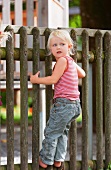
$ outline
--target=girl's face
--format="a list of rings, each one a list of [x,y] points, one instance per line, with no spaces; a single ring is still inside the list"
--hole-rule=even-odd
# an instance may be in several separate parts
[[[69,51],[71,47],[71,45],[70,45],[65,41],[58,37],[53,37],[51,40],[50,45],[50,49],[52,54],[55,56],[56,60],[59,60],[57,59],[61,57],[68,56],[69,55]]]

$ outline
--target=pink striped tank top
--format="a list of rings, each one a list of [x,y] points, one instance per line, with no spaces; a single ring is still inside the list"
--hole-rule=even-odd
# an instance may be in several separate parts
[[[67,68],[64,73],[59,80],[54,86],[54,98],[66,98],[70,100],[75,100],[79,99],[80,92],[78,90],[78,75],[76,67],[74,63],[74,60],[69,56],[65,56],[65,57],[67,60]]]

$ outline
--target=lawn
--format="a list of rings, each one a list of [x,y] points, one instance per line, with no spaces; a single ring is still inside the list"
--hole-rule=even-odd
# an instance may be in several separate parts
[[[16,123],[20,123],[20,107],[19,106],[15,106],[14,109],[14,122]],[[6,116],[7,118],[6,113],[6,108],[1,106],[0,107],[0,113],[1,123],[6,123]],[[29,107],[28,110],[28,120],[30,124],[32,121],[32,108]],[[80,116],[76,119],[77,121],[77,123],[81,123],[82,121],[82,114],[80,114]]]
[[[20,123],[20,107],[19,106],[15,106],[14,109],[14,122],[16,123]],[[0,107],[0,113],[1,123],[6,123],[6,117],[7,119],[6,112],[6,108],[1,106]],[[31,123],[32,117],[32,108],[28,108],[28,117],[29,123]]]

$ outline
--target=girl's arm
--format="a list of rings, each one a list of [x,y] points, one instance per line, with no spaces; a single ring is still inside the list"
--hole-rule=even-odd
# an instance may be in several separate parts
[[[78,74],[79,79],[80,78],[84,78],[86,75],[85,71],[77,64],[74,62],[76,66]]]
[[[38,71],[35,75],[31,75],[30,78],[31,83],[36,84],[42,84],[49,85],[57,83],[60,78],[63,74],[67,66],[67,60],[63,57],[62,57],[58,59],[53,72],[51,76],[43,77],[38,77],[40,73],[40,71]]]

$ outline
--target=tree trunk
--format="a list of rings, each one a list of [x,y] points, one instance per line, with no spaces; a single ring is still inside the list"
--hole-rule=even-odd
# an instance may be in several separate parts
[[[111,29],[111,21],[110,23],[111,15],[111,0],[96,0],[98,1],[90,0],[80,0],[80,5],[82,21],[82,27],[86,28],[87,26],[87,28],[104,29]]]
[[[98,1],[90,0],[80,0],[80,7],[82,22],[82,27],[84,28],[99,29],[103,29],[107,30],[111,29],[111,21],[110,23],[111,17],[111,0],[96,0]],[[96,90],[95,84],[96,80],[95,63],[93,63],[93,83],[94,81],[93,88],[93,131],[97,130],[96,129],[96,101],[95,96],[96,98],[96,93],[95,88]],[[90,44],[89,46],[89,50],[91,50],[91,51],[95,49],[94,44],[95,44],[94,40],[95,42],[94,38],[90,38],[89,40]]]

